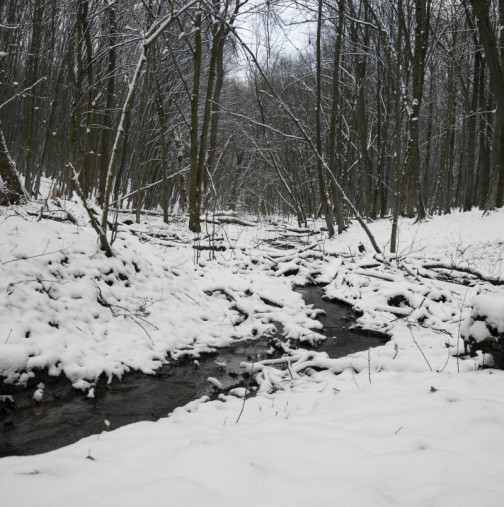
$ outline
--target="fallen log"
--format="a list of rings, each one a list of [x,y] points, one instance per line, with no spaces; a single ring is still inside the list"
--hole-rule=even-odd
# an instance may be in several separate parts
[[[205,245],[193,245],[193,249],[200,251],[226,251],[227,247],[223,245],[209,245],[211,246]]]

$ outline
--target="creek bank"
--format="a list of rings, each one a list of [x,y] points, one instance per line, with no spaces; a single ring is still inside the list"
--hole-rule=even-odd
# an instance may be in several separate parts
[[[347,303],[335,300],[324,299],[320,286],[296,287],[296,291],[300,293],[307,304],[311,304],[316,308],[326,312],[318,317],[324,327],[320,333],[326,336],[326,340],[320,343],[315,349],[325,352],[332,358],[337,358],[365,350],[370,347],[376,347],[385,343],[389,340],[388,336],[378,331],[364,329],[355,324],[358,314]]]
[[[154,421],[167,416],[175,409],[204,396],[212,399],[237,387],[250,387],[254,385],[239,365],[245,361],[252,362],[271,357],[280,357],[282,351],[271,347],[272,343],[285,343],[280,331],[276,335],[255,340],[241,341],[194,359],[188,355],[161,366],[153,376],[134,371],[125,374],[121,380],[115,379],[108,383],[105,378],[100,378],[93,389],[94,398],[88,398],[80,391],[75,390],[64,376],[52,377],[45,372],[38,372],[25,389],[2,383],[0,394],[12,397],[3,403],[4,413],[0,412],[0,456],[37,454],[68,445],[84,437],[135,422],[146,420]],[[340,357],[383,344],[389,338],[353,328],[356,315],[348,306],[324,300],[319,286],[297,287],[307,303],[326,312],[319,317],[324,327],[323,333],[327,338],[314,347],[300,346],[327,353],[331,357]],[[34,390],[42,383],[39,402],[34,400]],[[290,349],[297,347],[298,343],[288,343]]]
[[[87,397],[83,392],[72,388],[67,378],[62,375],[54,377],[39,371],[26,389],[6,384],[1,384],[1,393],[10,397],[13,402],[6,400],[4,414],[0,414],[0,457],[12,455],[25,455],[46,452],[72,443],[84,437],[135,422],[147,420],[154,421],[167,416],[175,409],[204,396],[211,399],[236,387],[249,386],[248,374],[244,374],[240,367],[242,361],[252,361],[264,356],[269,349],[268,338],[254,341],[237,342],[214,353],[206,353],[196,360],[187,356],[163,365],[151,375],[136,371],[129,372],[120,379],[114,378],[109,384],[102,376],[96,383],[92,398]],[[39,384],[43,385],[40,402],[33,399],[35,390]],[[207,378],[217,379],[221,387],[217,389]]]

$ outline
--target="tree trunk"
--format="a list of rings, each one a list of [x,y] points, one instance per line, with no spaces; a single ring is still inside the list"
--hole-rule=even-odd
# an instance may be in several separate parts
[[[463,207],[464,211],[470,211],[473,205],[474,176],[476,156],[476,117],[478,106],[480,75],[480,67],[482,64],[481,53],[477,51],[474,57],[473,86],[472,95],[469,113],[468,126],[468,140],[467,147],[466,172]]]
[[[494,103],[490,98],[486,99],[485,88],[485,66],[481,66],[480,71],[479,125],[480,125],[478,165],[479,173],[479,188],[475,187],[475,199],[477,189],[479,192],[479,209],[485,209],[485,204],[487,200],[489,185],[490,163],[489,147],[488,142],[491,123],[490,112],[494,107]]]
[[[332,85],[332,101],[330,125],[329,138],[329,167],[335,178],[340,179],[338,167],[339,167],[338,160],[337,144],[338,134],[338,121],[340,94],[340,85],[339,72],[341,56],[341,51],[344,23],[344,16],[345,0],[338,0],[338,22],[337,33],[334,50]],[[342,202],[339,194],[333,185],[333,200],[334,212],[339,235],[344,231],[345,227]]]
[[[197,11],[194,24],[195,36],[194,49],[193,72],[193,84],[191,102],[190,141],[190,163],[189,186],[189,229],[197,234],[201,231],[200,220],[200,211],[201,199],[200,192],[198,188],[198,150],[199,98],[201,66],[202,50],[201,25],[201,11]]]
[[[0,205],[18,204],[26,196],[18,173],[17,172],[13,161],[9,154],[3,133],[2,127],[0,123]]]
[[[400,186],[403,174],[401,161],[402,147],[402,122],[401,99],[401,86],[400,75],[402,63],[402,52],[403,24],[401,20],[403,13],[403,0],[398,0],[398,32],[395,50],[396,50],[394,89],[395,93],[394,102],[395,131],[394,136],[394,154],[391,183],[393,194],[393,215],[391,231],[390,248],[390,253],[396,253],[398,245],[398,223],[402,198],[401,200]]]
[[[159,83],[156,75],[154,72],[153,81],[154,79],[155,96],[156,110],[157,110],[160,128],[161,165],[162,179],[162,199],[163,221],[168,224],[168,195],[167,174],[168,170],[167,163],[166,130],[166,122],[163,102]]]
[[[407,152],[408,197],[407,206],[407,216],[413,216],[416,205],[417,220],[423,220],[426,216],[425,208],[422,196],[421,187],[420,168],[419,135],[420,112],[423,94],[423,89],[425,77],[425,67],[430,27],[430,18],[431,0],[415,0],[415,43],[412,66],[413,92],[409,122],[409,136]]]
[[[489,72],[490,83],[497,105],[494,117],[494,129],[491,162],[489,190],[485,205],[486,210],[492,209],[498,204],[502,205],[504,197],[504,82],[503,55],[499,53],[495,31],[491,24],[488,0],[470,0],[476,17],[480,41],[483,47]],[[504,0],[499,0],[499,25],[502,25],[502,19],[504,15]],[[501,42],[504,35],[501,33]]]
[[[356,112],[355,116],[356,130],[358,134],[360,169],[360,175],[358,184],[359,192],[359,210],[362,216],[367,217],[369,212],[371,197],[371,189],[370,180],[373,170],[368,148],[368,121],[366,111],[366,78],[367,66],[365,48],[369,47],[369,28],[367,25],[361,29],[365,32],[359,40],[358,32],[361,27],[353,24],[351,29],[352,39],[355,49],[355,72],[356,94]]]
[[[317,158],[317,168],[319,188],[321,203],[328,231],[329,238],[334,236],[334,228],[332,222],[331,212],[327,202],[326,188],[322,165],[322,153],[321,114],[321,42],[322,10],[323,0],[318,0],[317,34],[316,75],[316,147],[319,155]]]
[[[32,92],[26,102],[25,107],[25,137],[26,143],[25,152],[25,188],[31,196],[33,183],[33,162],[35,147],[35,117],[36,107],[35,96]],[[27,65],[28,71],[28,78],[26,82],[27,86],[31,85],[37,81],[39,70],[39,58],[41,35],[41,30],[43,7],[40,0],[35,0],[33,6],[33,14],[32,35]]]
[[[108,8],[108,64],[107,73],[108,77],[107,84],[106,104],[103,119],[103,126],[100,153],[101,155],[100,162],[98,196],[98,202],[103,205],[105,192],[110,146],[110,134],[112,126],[112,109],[114,105],[116,62],[116,40],[115,35],[117,32],[117,25],[115,13],[115,6],[111,3]]]

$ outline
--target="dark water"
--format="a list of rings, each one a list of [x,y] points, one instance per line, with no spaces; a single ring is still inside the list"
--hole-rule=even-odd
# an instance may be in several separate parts
[[[35,386],[23,391],[9,392],[9,386],[0,386],[0,394],[12,394],[16,404],[13,410],[4,410],[0,415],[0,456],[38,454],[67,445],[87,436],[142,420],[155,420],[166,416],[176,408],[202,396],[216,396],[219,392],[207,381],[208,377],[215,377],[221,382],[223,391],[237,385],[248,385],[249,380],[243,377],[240,362],[265,358],[270,350],[268,339],[242,342],[219,350],[215,355],[207,355],[199,359],[199,367],[195,367],[192,360],[175,361],[160,368],[155,375],[146,375],[135,372],[126,374],[121,381],[116,380],[107,385],[105,380],[97,383],[94,399],[88,399],[83,394],[72,389],[68,381],[62,377],[56,378],[43,374],[37,377],[37,381],[45,384],[44,397],[40,405],[32,400]],[[379,345],[384,339],[371,336],[364,332],[354,333],[349,330],[356,317],[347,306],[323,301],[320,288],[308,287],[299,290],[306,302],[326,312],[326,316],[321,318],[327,338],[317,349],[326,352],[332,357],[339,357]],[[226,363],[225,369],[219,363]]]
[[[346,355],[368,349],[370,347],[375,347],[388,341],[388,337],[372,331],[355,328],[356,315],[349,306],[325,300],[322,297],[321,288],[310,286],[297,289],[307,304],[311,304],[316,308],[324,311],[326,315],[318,317],[324,327],[323,333],[327,338],[315,349],[326,352],[332,358],[342,357]]]
[[[265,359],[269,347],[266,339],[239,343],[219,350],[218,354],[208,354],[198,360],[199,366],[195,366],[193,359],[173,361],[157,370],[155,375],[147,375],[137,372],[125,374],[121,382],[117,379],[108,385],[104,379],[98,382],[93,399],[86,398],[82,392],[72,389],[71,384],[62,376],[56,378],[45,375],[37,376],[37,382],[44,382],[44,397],[41,403],[35,403],[32,398],[36,385],[27,390],[12,394],[16,403],[15,410],[0,417],[0,456],[36,454],[67,445],[87,436],[135,422],[146,420],[154,421],[166,416],[176,408],[205,395],[214,396],[219,393],[207,379],[212,376],[220,381],[224,390],[236,385],[246,385],[249,381],[242,376],[241,362],[256,359],[258,355]],[[227,362],[225,369],[217,363]],[[0,388],[0,393],[6,394],[7,390]]]

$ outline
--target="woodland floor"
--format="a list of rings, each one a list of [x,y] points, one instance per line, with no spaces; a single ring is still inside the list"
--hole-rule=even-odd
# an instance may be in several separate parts
[[[243,371],[253,373],[256,383],[253,397],[242,388],[209,402],[205,397],[178,409],[158,422],[140,422],[89,437],[71,445],[42,455],[0,458],[0,487],[4,506],[131,505],[248,505],[443,506],[502,505],[504,462],[504,372],[490,367],[493,359],[486,354],[465,355],[462,335],[469,333],[476,303],[497,316],[504,297],[504,212],[453,213],[417,224],[407,218],[400,223],[398,256],[376,255],[356,222],[344,234],[328,241],[319,222],[301,230],[292,223],[223,214],[207,218],[205,233],[197,243],[186,230],[185,219],[165,225],[156,215],[145,216],[141,224],[134,224],[126,214],[120,217],[113,259],[100,253],[94,234],[78,201],[60,201],[45,208],[38,204],[0,210],[0,372],[8,383],[30,385],[34,405],[46,403],[45,385],[30,380],[37,371],[63,375],[84,396],[93,397],[98,379],[116,379],[133,370],[150,374],[167,362],[188,355],[194,363],[201,354],[238,341],[256,339],[282,330],[284,358],[243,360]],[[322,284],[327,298],[346,302],[359,312],[357,326],[387,334],[391,339],[383,345],[338,359],[305,347],[324,339],[316,310],[306,304],[294,286]],[[369,224],[384,252],[390,235],[390,220]]]

